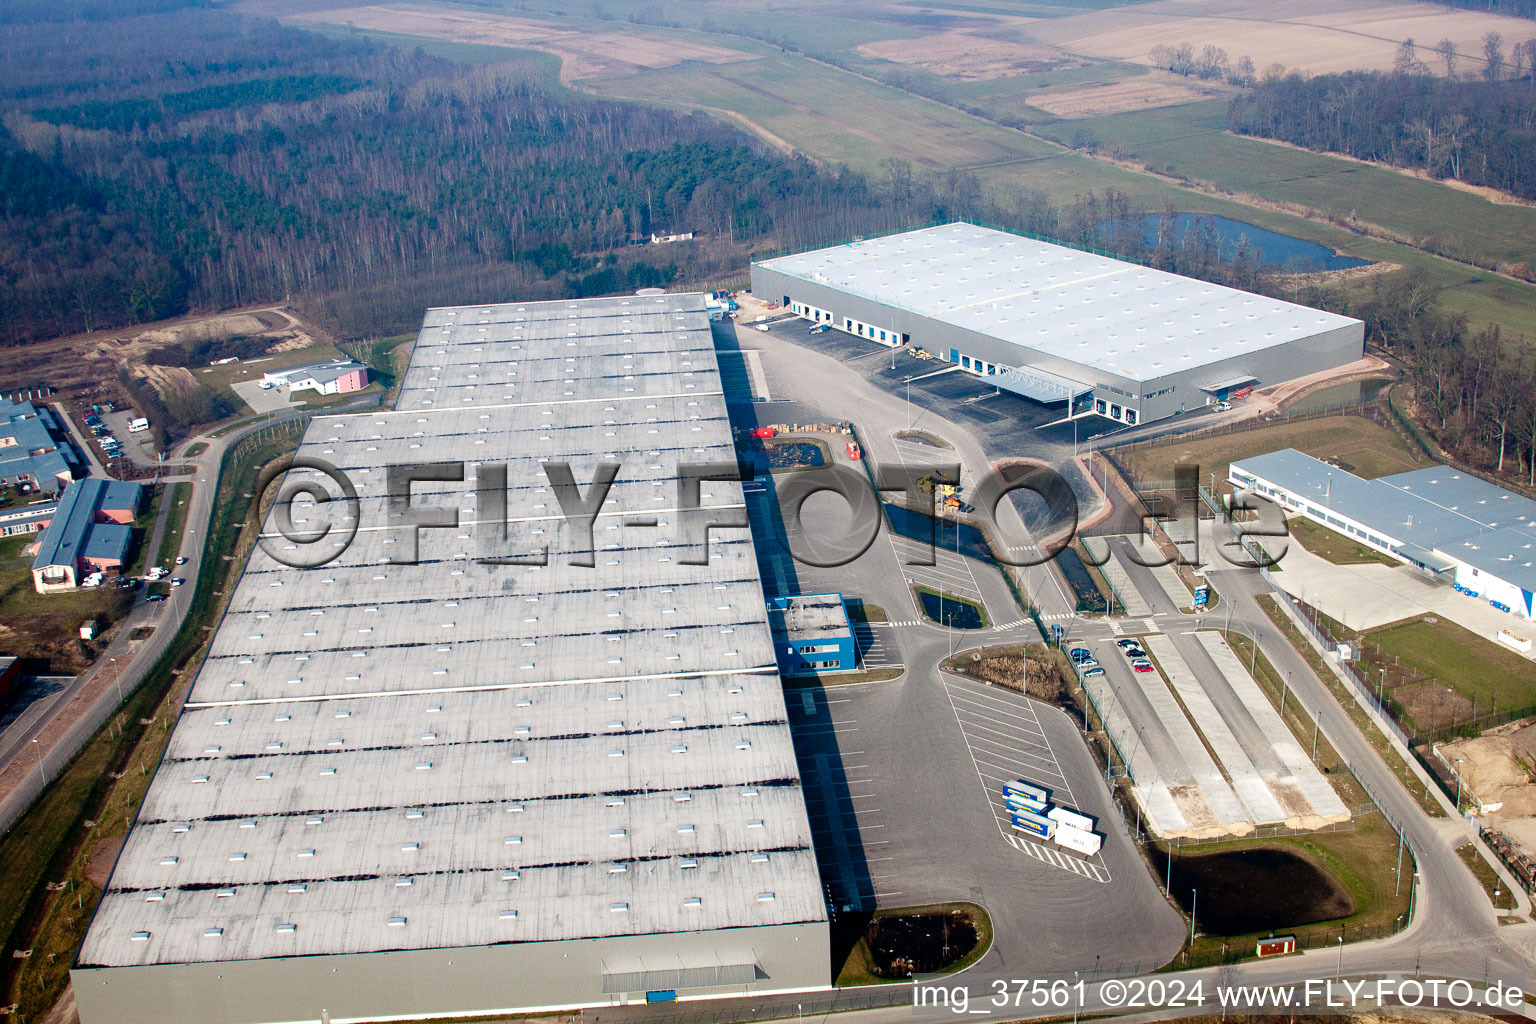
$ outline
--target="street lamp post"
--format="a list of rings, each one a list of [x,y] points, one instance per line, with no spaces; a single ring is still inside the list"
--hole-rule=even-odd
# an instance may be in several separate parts
[[[1190,947],[1192,948],[1195,940],[1196,924],[1197,889],[1192,888],[1192,896],[1190,926]]]
[[[40,776],[43,785],[46,786],[48,782],[42,758],[41,749],[38,745],[38,740],[35,736],[31,741],[37,756],[37,763]]]
[[[1342,949],[1344,938],[1341,929],[1341,935],[1337,938],[1338,948],[1338,964],[1336,972],[1336,980],[1341,979],[1342,969]]]

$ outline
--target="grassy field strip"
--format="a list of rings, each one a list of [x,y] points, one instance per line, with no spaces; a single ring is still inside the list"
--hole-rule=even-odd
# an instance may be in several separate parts
[[[1412,762],[1410,756],[1388,737],[1357,699],[1353,691],[1337,675],[1304,633],[1292,622],[1273,595],[1262,595],[1258,600],[1266,615],[1307,662],[1360,732],[1374,748],[1408,793],[1413,796],[1425,813],[1432,817],[1444,817],[1448,813],[1431,791],[1433,785],[1417,764]]]
[[[168,486],[161,505],[168,503],[167,521],[153,565],[170,569],[179,553],[182,539],[190,509],[191,484],[177,483]]]
[[[1226,103],[1218,101],[1042,125],[1032,130],[1063,143],[1084,132],[1117,157],[1142,161],[1156,171],[1256,195],[1270,201],[1304,206],[1345,222],[1353,218],[1395,233],[1412,244],[1429,246],[1449,256],[1474,262],[1511,263],[1531,259],[1530,237],[1536,232],[1536,206],[1495,203],[1477,194],[1363,162],[1279,145],[1226,132]]]

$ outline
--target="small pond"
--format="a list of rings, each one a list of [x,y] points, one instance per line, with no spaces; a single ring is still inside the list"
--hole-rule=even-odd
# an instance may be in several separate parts
[[[972,604],[952,599],[927,590],[917,592],[925,616],[931,620],[940,624],[958,629],[981,629],[985,624],[980,610]]]
[[[1329,247],[1250,224],[1211,214],[1176,213],[1174,217],[1175,247],[1194,244],[1200,233],[1208,226],[1215,236],[1221,259],[1233,259],[1245,241],[1249,251],[1256,254],[1261,266],[1278,267],[1296,272],[1332,271],[1369,265],[1369,261],[1341,255]],[[1157,212],[1140,215],[1144,245],[1154,249],[1158,243],[1162,217]],[[1100,236],[1106,239],[1112,236],[1115,220],[1101,222],[1098,227]]]
[[[1194,902],[1197,927],[1202,933],[1219,936],[1235,936],[1294,928],[1306,924],[1346,917],[1355,912],[1354,900],[1338,880],[1310,860],[1281,848],[1258,848],[1199,855],[1177,853],[1172,860],[1171,893],[1186,913]],[[1162,852],[1154,847],[1150,851],[1157,875],[1165,877],[1166,861]]]

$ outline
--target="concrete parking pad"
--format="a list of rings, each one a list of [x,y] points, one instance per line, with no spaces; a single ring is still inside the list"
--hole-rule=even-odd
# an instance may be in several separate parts
[[[1145,697],[1163,731],[1172,741],[1183,761],[1184,770],[1177,777],[1198,787],[1201,796],[1214,816],[1213,824],[1241,835],[1250,830],[1251,816],[1211,757],[1195,729],[1179,706],[1162,675],[1158,672],[1130,673]]]
[[[1111,555],[1108,543],[1104,538],[1084,538],[1085,546],[1096,561],[1101,562],[1100,570],[1114,591],[1120,605],[1121,614],[1132,617],[1143,617],[1153,614],[1151,606],[1144,600],[1117,556]]]
[[[1256,767],[1171,639],[1163,635],[1145,637],[1144,643],[1155,657],[1193,722],[1214,752],[1238,796],[1246,808],[1249,820],[1256,825],[1281,821],[1287,816]]]
[[[1180,577],[1172,564],[1152,567],[1151,572],[1169,602],[1176,608],[1182,610],[1191,610],[1193,606],[1193,595]]]
[[[1311,828],[1349,819],[1349,810],[1295,739],[1273,706],[1221,635],[1213,631],[1199,631],[1194,636],[1206,651],[1237,699],[1237,705],[1245,709],[1264,736],[1283,769],[1269,777],[1270,788],[1288,811],[1285,823],[1290,827]]]

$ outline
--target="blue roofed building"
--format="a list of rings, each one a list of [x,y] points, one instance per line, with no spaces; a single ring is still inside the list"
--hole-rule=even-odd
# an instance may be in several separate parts
[[[131,525],[141,502],[143,489],[140,484],[90,478],[69,484],[56,511],[40,539],[32,570],[35,589],[41,594],[75,589],[89,573],[120,570],[127,561],[132,538]]]
[[[0,398],[0,486],[16,486],[51,494],[57,493],[78,475],[78,458],[67,440],[67,429],[49,406]]]
[[[1231,463],[1228,480],[1233,486],[1276,501],[1291,515],[1301,515],[1379,552],[1385,553],[1529,620],[1536,617],[1536,501],[1444,465],[1368,480],[1291,448]]]

